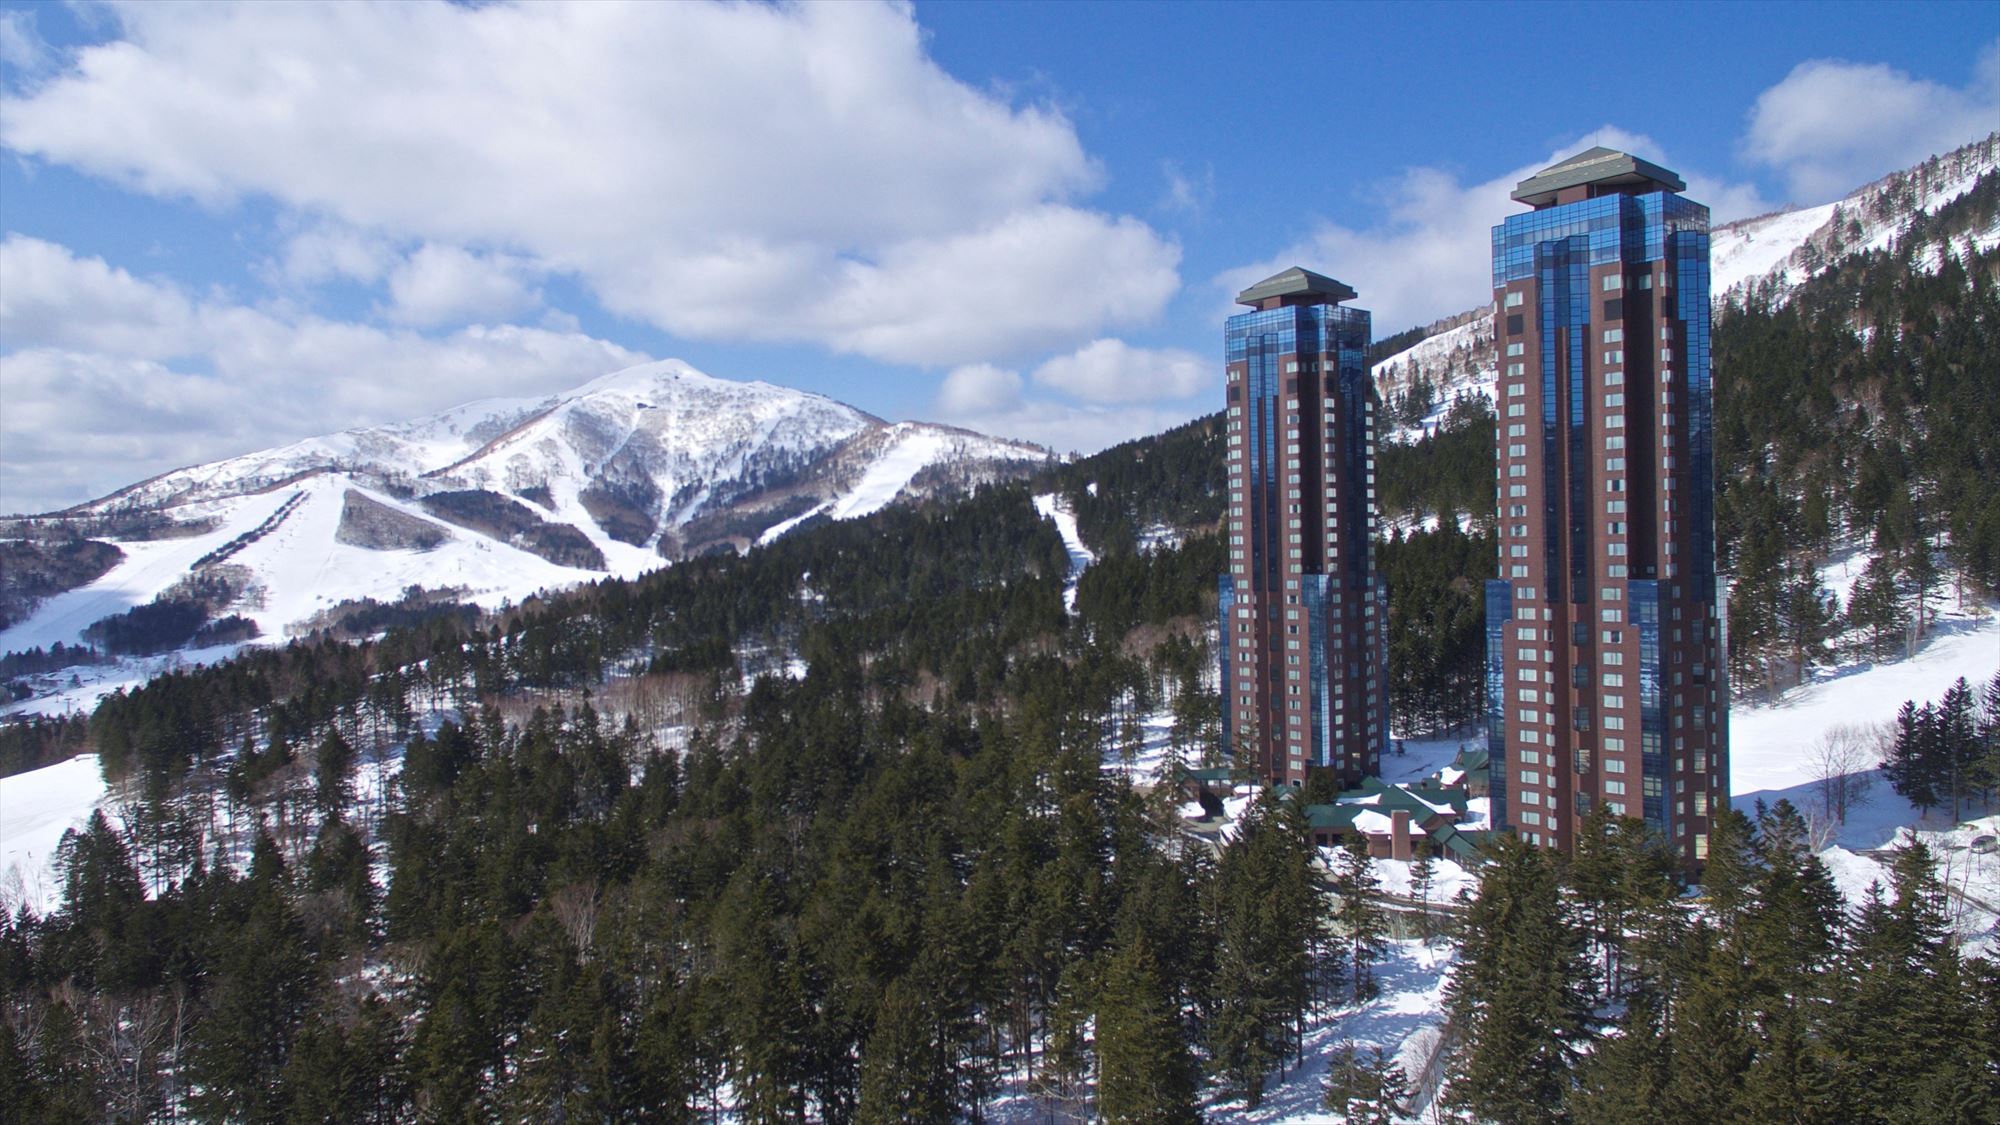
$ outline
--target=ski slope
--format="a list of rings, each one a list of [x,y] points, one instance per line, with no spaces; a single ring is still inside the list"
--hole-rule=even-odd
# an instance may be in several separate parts
[[[1069,572],[1064,585],[1063,599],[1066,610],[1073,617],[1077,611],[1078,586],[1082,572],[1095,561],[1095,554],[1083,544],[1074,514],[1059,506],[1057,495],[1051,493],[1034,496],[1035,510],[1055,524],[1069,557]]]
[[[10,913],[25,905],[42,916],[60,901],[54,858],[64,832],[85,826],[92,811],[103,805],[107,789],[95,754],[84,754],[60,763],[10,777],[0,778],[0,902]]]

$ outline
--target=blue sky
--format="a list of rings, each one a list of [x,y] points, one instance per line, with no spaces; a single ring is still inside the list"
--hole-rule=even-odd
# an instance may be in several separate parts
[[[645,358],[681,357],[720,377],[762,379],[831,395],[886,417],[942,420],[1087,450],[1211,410],[1213,350],[1235,289],[1293,263],[1348,280],[1383,335],[1484,301],[1485,229],[1510,211],[1505,190],[1525,173],[1590,142],[1628,148],[1678,170],[1721,220],[1835,198],[1863,182],[2000,127],[2000,7],[1988,4],[1073,4],[444,6],[0,4],[0,512],[70,504],[159,471],[356,425],[398,420],[485,396],[544,396]]]

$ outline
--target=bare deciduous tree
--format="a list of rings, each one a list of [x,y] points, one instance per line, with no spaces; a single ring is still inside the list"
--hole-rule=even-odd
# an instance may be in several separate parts
[[[1875,780],[1875,771],[1882,762],[1885,729],[1878,724],[1840,724],[1827,729],[1811,751],[1810,764],[1819,793],[1822,812],[1826,820],[1843,826],[1850,811],[1866,802]]]
[[[551,894],[548,899],[552,911],[574,946],[579,960],[588,961],[592,955],[595,929],[600,901],[598,883],[594,879],[584,883],[568,885]]]

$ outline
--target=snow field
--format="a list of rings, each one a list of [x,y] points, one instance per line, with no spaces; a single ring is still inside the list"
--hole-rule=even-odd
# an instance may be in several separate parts
[[[59,904],[60,892],[54,865],[55,853],[65,831],[84,827],[92,812],[103,804],[108,792],[95,754],[84,754],[54,765],[0,779],[0,902],[10,913],[25,904],[40,916]]]

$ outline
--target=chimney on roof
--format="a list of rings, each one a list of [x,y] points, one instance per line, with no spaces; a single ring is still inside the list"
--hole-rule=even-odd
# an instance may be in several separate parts
[[[1412,859],[1411,833],[1410,829],[1411,815],[1408,810],[1398,809],[1391,812],[1391,859],[1406,861]]]

